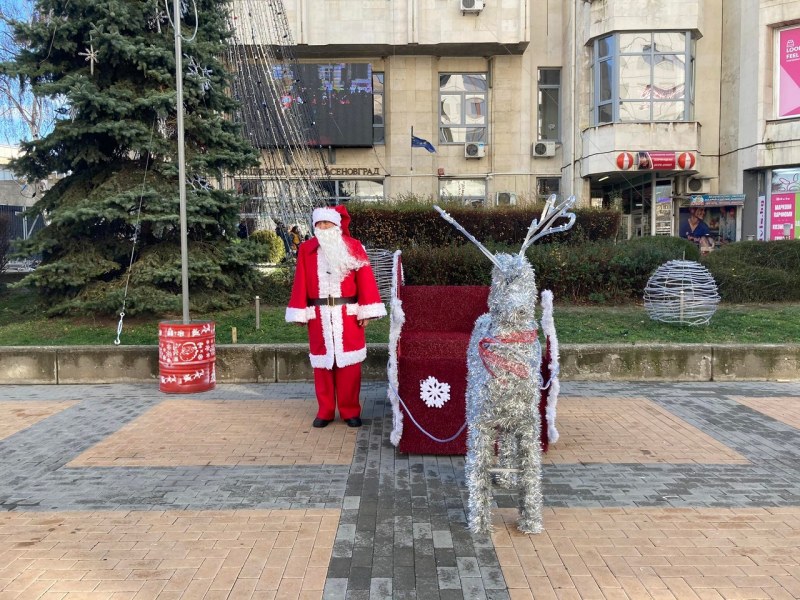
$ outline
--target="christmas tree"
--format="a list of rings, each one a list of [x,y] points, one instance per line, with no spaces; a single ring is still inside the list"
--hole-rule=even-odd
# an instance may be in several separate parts
[[[174,35],[170,21],[175,18],[161,0],[37,0],[35,7],[37,19],[13,24],[20,48],[14,60],[0,65],[2,72],[30,85],[35,94],[59,99],[60,116],[51,132],[40,139],[22,143],[24,153],[12,166],[30,181],[39,181],[52,174],[65,175],[41,197],[33,210],[46,216],[48,225],[25,244],[22,251],[42,254],[42,264],[22,282],[35,288],[51,312],[118,312],[126,295],[127,312],[167,313],[179,310],[181,286]],[[205,310],[235,306],[252,297],[260,276],[250,266],[258,260],[261,246],[236,238],[241,198],[222,188],[223,177],[257,163],[256,154],[226,115],[236,109],[236,102],[226,94],[228,77],[219,59],[230,36],[225,0],[182,0],[183,61],[190,297],[194,310]]]

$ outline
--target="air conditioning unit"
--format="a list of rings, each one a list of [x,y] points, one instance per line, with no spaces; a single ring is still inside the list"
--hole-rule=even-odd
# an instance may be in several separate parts
[[[699,194],[707,194],[710,190],[710,182],[706,179],[698,177],[689,177],[685,184],[686,188],[684,192],[688,195]]]
[[[515,193],[511,192],[496,192],[496,205],[517,205],[517,197]]]
[[[536,158],[543,157],[551,157],[555,156],[556,146],[556,142],[552,141],[541,141],[533,144],[531,150],[532,157]]]
[[[484,0],[460,0],[460,5],[462,14],[471,13],[475,14],[480,13],[483,9],[485,4]]]
[[[485,143],[481,142],[466,142],[464,148],[464,153],[466,158],[482,158],[485,156],[486,148]]]

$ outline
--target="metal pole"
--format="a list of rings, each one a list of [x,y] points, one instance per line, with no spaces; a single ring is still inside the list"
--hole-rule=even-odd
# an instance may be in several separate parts
[[[183,86],[182,65],[181,26],[180,0],[173,0],[173,14],[176,72],[177,110],[177,143],[179,175],[180,229],[182,299],[183,309],[183,324],[190,324],[189,307],[188,260],[188,234],[186,196],[185,172],[184,128],[183,115]]]
[[[260,297],[255,295],[255,325],[257,330],[260,330],[261,326],[260,319]]]

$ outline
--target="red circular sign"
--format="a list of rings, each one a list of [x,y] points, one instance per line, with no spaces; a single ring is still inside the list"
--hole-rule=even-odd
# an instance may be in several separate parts
[[[617,167],[622,170],[626,170],[630,169],[633,165],[633,157],[631,153],[627,152],[623,152],[617,155],[616,161]]]
[[[682,152],[678,157],[677,161],[679,168],[684,169],[691,169],[695,166],[696,159],[694,154],[689,152]]]

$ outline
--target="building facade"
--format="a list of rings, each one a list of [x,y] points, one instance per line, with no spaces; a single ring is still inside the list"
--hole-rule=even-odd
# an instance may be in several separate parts
[[[800,0],[359,0],[282,0],[299,63],[369,63],[372,85],[355,78],[349,87],[351,93],[373,93],[372,145],[328,148],[327,158],[332,180],[328,184],[331,201],[395,199],[411,195],[426,198],[456,197],[470,203],[491,205],[531,200],[552,194],[575,195],[581,205],[621,207],[626,236],[680,235],[692,207],[700,207],[716,242],[800,237]],[[233,5],[241,24],[253,11],[242,3]],[[264,150],[265,165],[280,164],[280,152]],[[436,153],[425,150],[429,141]]]

